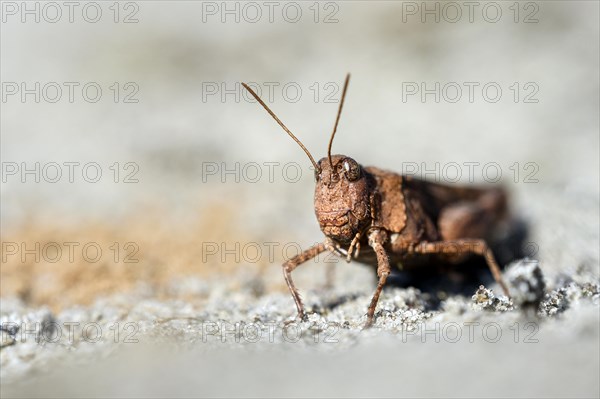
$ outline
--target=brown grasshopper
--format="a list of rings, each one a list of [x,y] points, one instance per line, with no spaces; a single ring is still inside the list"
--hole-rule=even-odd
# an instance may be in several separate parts
[[[493,254],[486,241],[497,223],[506,215],[507,204],[506,195],[501,188],[476,188],[456,187],[429,182],[372,167],[364,167],[346,155],[331,155],[331,150],[344,102],[350,76],[347,74],[334,127],[329,142],[327,156],[316,162],[308,150],[280,120],[248,85],[242,84],[277,122],[305,152],[314,166],[316,183],[314,202],[316,216],[325,238],[324,242],[315,245],[282,264],[284,277],[296,305],[299,318],[306,319],[303,303],[291,277],[291,272],[298,266],[325,251],[329,251],[377,268],[378,284],[368,308],[366,327],[373,325],[375,311],[379,297],[393,266],[399,269],[409,270],[424,265],[431,256],[457,264],[471,253],[484,257],[494,278],[508,297],[509,292]]]

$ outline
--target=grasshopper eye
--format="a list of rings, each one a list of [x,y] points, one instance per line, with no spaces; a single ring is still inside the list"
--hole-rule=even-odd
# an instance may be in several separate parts
[[[320,178],[320,170],[315,169],[314,174],[315,182],[318,182]]]
[[[360,166],[353,160],[349,158],[343,162],[343,165],[347,179],[350,181],[355,181],[359,179],[361,175],[361,173]]]

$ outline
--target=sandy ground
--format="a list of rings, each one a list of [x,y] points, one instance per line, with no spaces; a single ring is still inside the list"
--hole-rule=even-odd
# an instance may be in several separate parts
[[[0,268],[0,317],[3,329],[0,356],[2,397],[173,396],[599,397],[600,393],[599,240],[599,157],[598,4],[594,2],[539,2],[538,23],[514,23],[509,3],[502,3],[502,22],[420,23],[419,18],[404,22],[400,3],[339,2],[338,23],[315,23],[308,17],[299,22],[221,23],[219,18],[202,23],[202,2],[139,2],[139,24],[116,24],[108,17],[97,23],[2,23],[1,81],[98,82],[108,94],[99,102],[2,101],[2,163],[97,162],[104,178],[92,184],[79,177],[54,183],[9,175],[2,185],[2,264]],[[457,275],[435,289],[389,286],[382,295],[373,330],[361,330],[375,283],[372,269],[323,257],[300,268],[293,275],[311,312],[308,322],[294,320],[294,306],[281,277],[282,260],[322,238],[312,210],[313,175],[303,154],[256,104],[230,96],[206,96],[205,84],[232,87],[241,80],[298,85],[305,95],[293,103],[277,88],[271,106],[317,157],[323,156],[337,103],[325,101],[329,81],[339,85],[348,70],[354,74],[333,151],[349,154],[362,163],[400,171],[416,164],[421,172],[452,163],[496,163],[502,171],[501,183],[510,191],[512,212],[528,224],[527,258],[506,266],[504,273],[515,294],[508,300],[485,272],[478,276],[485,288],[472,287],[456,293]],[[402,90],[406,82],[497,82],[504,94],[501,101],[420,101],[418,97],[404,101]],[[109,85],[134,81],[139,86],[138,103],[114,103]],[[536,103],[514,102],[512,83],[537,85]],[[124,183],[127,161],[137,165],[136,184]],[[243,173],[248,164],[259,165],[262,176],[255,181]],[[298,180],[281,171],[292,161],[301,168]],[[274,178],[269,180],[267,162],[276,162]],[[302,3],[304,15],[313,17],[308,3]],[[479,168],[473,182],[485,183]],[[21,244],[37,253],[23,256]],[[464,167],[459,182],[470,183]],[[114,162],[122,172],[115,183]]]

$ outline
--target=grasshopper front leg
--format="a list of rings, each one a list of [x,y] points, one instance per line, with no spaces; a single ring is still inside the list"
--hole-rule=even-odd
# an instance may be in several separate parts
[[[380,230],[375,230],[369,234],[369,244],[375,252],[377,259],[378,266],[377,267],[377,275],[379,279],[378,284],[368,309],[367,316],[367,321],[365,325],[365,329],[371,327],[374,321],[374,313],[383,287],[391,271],[389,260],[388,256],[383,246],[387,237],[384,232]]]
[[[304,311],[304,306],[301,300],[299,293],[292,280],[291,273],[295,268],[325,251],[329,247],[324,243],[318,243],[292,258],[282,264],[284,277],[296,305],[298,313],[298,317],[302,320],[307,319]]]

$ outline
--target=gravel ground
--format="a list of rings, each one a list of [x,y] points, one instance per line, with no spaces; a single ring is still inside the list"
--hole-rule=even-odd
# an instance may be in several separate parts
[[[79,178],[51,183],[10,177],[2,185],[1,347],[0,370],[2,397],[304,396],[469,397],[600,397],[600,284],[599,33],[598,2],[537,2],[539,23],[514,23],[510,2],[502,3],[501,22],[422,23],[415,17],[404,23],[401,3],[339,2],[338,23],[315,23],[308,17],[299,22],[221,23],[219,17],[200,24],[203,2],[139,2],[139,24],[116,24],[108,17],[97,23],[2,23],[2,82],[98,82],[108,94],[99,103],[2,101],[2,163],[98,162],[106,178],[93,185]],[[527,257],[505,266],[504,275],[512,286],[513,298],[506,298],[485,272],[478,285],[459,293],[442,287],[389,286],[381,296],[374,329],[362,330],[367,306],[375,286],[373,269],[341,261],[334,266],[332,286],[326,284],[330,266],[324,258],[297,269],[294,278],[311,312],[306,323],[294,320],[294,304],[285,287],[280,269],[286,243],[304,248],[322,238],[312,208],[313,178],[304,155],[257,105],[231,95],[206,97],[205,83],[231,89],[239,80],[298,84],[305,94],[297,102],[286,100],[277,88],[271,106],[317,157],[323,156],[337,104],[325,101],[329,81],[339,84],[348,70],[353,74],[334,148],[364,164],[399,171],[416,164],[422,171],[455,162],[497,163],[510,196],[512,211],[529,226]],[[404,83],[496,82],[504,92],[502,101],[419,101],[418,96],[404,101],[402,87]],[[28,247],[56,242],[96,243],[105,251],[101,262],[64,258],[57,262],[10,255],[5,243],[23,243]],[[112,83],[137,83],[139,103],[113,102]],[[114,183],[114,162],[136,164],[138,184]],[[236,245],[256,244],[264,251],[257,261],[224,254]],[[257,162],[263,174],[259,181],[221,172]],[[513,100],[515,81],[526,96],[536,84],[535,104]],[[300,178],[292,182],[279,172],[291,161],[301,166]],[[270,182],[264,162],[277,162],[275,178]],[[137,263],[126,262],[133,242]],[[277,244],[275,255],[265,255],[267,244]],[[206,175],[206,165],[219,167],[217,175]],[[301,3],[306,16],[313,16],[309,3]],[[217,251],[208,257],[206,244],[217,245]],[[122,252],[112,261],[114,242]],[[478,169],[474,182],[486,183]],[[470,183],[464,168],[460,183]],[[315,101],[314,83],[322,90]]]
[[[9,328],[3,333],[2,364],[3,396],[180,396],[199,395],[322,396],[337,395],[360,396],[442,396],[450,394],[454,396],[594,396],[598,391],[598,358],[590,354],[598,351],[598,310],[600,303],[598,277],[584,267],[568,278],[546,281],[536,260],[515,261],[505,273],[514,295],[509,299],[482,286],[471,297],[451,296],[434,306],[431,296],[413,288],[386,288],[379,303],[375,326],[367,331],[362,329],[371,292],[365,287],[311,290],[306,294],[309,319],[303,322],[293,318],[290,296],[285,293],[257,294],[260,278],[239,276],[244,289],[232,293],[223,279],[188,281],[187,293],[195,294],[197,301],[157,300],[150,292],[111,296],[86,307],[81,306],[54,313],[46,308],[29,308],[19,301],[3,301],[2,325]],[[456,386],[456,379],[465,382]]]

